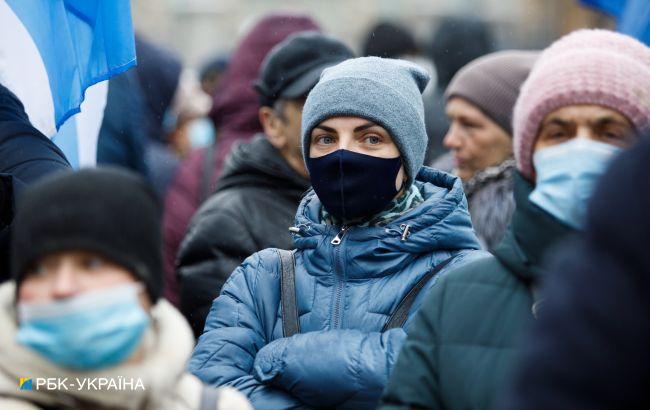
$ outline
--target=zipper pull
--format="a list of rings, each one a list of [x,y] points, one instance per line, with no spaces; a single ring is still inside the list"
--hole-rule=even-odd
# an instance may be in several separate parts
[[[341,230],[338,232],[336,236],[332,239],[331,244],[336,246],[340,244],[345,233],[348,228],[347,226],[342,226]]]
[[[406,241],[410,235],[410,225],[406,224],[403,224],[399,226],[401,227],[399,228],[403,230],[403,232],[401,237],[401,241]]]

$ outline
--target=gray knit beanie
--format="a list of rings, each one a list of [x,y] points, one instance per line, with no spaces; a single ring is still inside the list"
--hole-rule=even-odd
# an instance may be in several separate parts
[[[540,52],[508,50],[492,53],[474,60],[461,69],[453,78],[445,93],[445,97],[447,101],[453,97],[461,97],[476,106],[510,135],[512,136],[512,120],[513,108],[518,96],[520,87],[526,79]]]
[[[302,122],[303,154],[305,159],[309,157],[310,136],[313,129],[324,120],[339,116],[352,116],[364,118],[374,122],[387,130],[400,151],[407,175],[407,187],[413,182],[423,163],[428,140],[425,128],[423,103],[421,94],[430,79],[425,69],[407,61],[374,57],[363,57],[348,60],[324,70],[318,83],[309,94],[303,109]]]

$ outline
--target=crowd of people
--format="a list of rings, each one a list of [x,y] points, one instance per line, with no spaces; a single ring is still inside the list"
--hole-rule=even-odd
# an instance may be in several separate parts
[[[543,50],[494,50],[485,22],[449,19],[442,22],[431,50],[425,53],[406,28],[389,22],[377,25],[358,56],[344,41],[324,33],[311,16],[275,12],[258,20],[229,55],[214,56],[197,75],[172,54],[137,35],[138,67],[111,79],[98,148],[99,167],[72,172],[63,152],[31,125],[20,100],[0,83],[0,190],[2,229],[0,240],[0,408],[5,409],[300,409],[304,408],[399,409],[627,409],[649,407],[650,283],[650,181],[643,168],[650,155],[650,47],[629,36],[608,30],[581,29],[562,36]],[[25,379],[112,380],[116,388],[87,389],[23,383]],[[463,42],[463,36],[477,35],[481,41]]]

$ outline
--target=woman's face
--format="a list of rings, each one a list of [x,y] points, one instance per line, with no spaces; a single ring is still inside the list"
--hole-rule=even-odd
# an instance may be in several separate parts
[[[333,117],[322,122],[311,131],[309,157],[314,158],[321,157],[342,149],[362,154],[383,158],[395,158],[400,157],[400,152],[386,129],[368,120],[357,117]],[[395,181],[396,190],[400,190],[405,179],[405,172],[403,164]]]
[[[465,181],[470,179],[478,172],[488,167],[498,165],[512,155],[512,141],[509,134],[473,104],[459,97],[454,97],[449,100],[446,106],[446,111],[451,123],[449,130],[443,141],[444,146],[453,152],[454,158],[455,174]]]

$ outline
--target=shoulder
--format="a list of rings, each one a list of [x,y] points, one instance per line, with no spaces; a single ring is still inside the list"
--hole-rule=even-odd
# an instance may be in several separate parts
[[[257,288],[262,285],[268,285],[279,280],[280,272],[280,264],[277,249],[270,248],[255,253],[244,260],[240,266],[234,271],[224,286],[223,293],[227,293],[232,286],[239,287],[246,285],[251,293],[256,293]]]
[[[469,289],[468,286],[487,286],[496,288],[515,287],[520,285],[520,280],[519,282],[495,256],[483,251],[472,251],[459,255],[459,261],[454,261],[446,268],[441,273],[433,289],[442,287],[445,288],[463,286]]]

